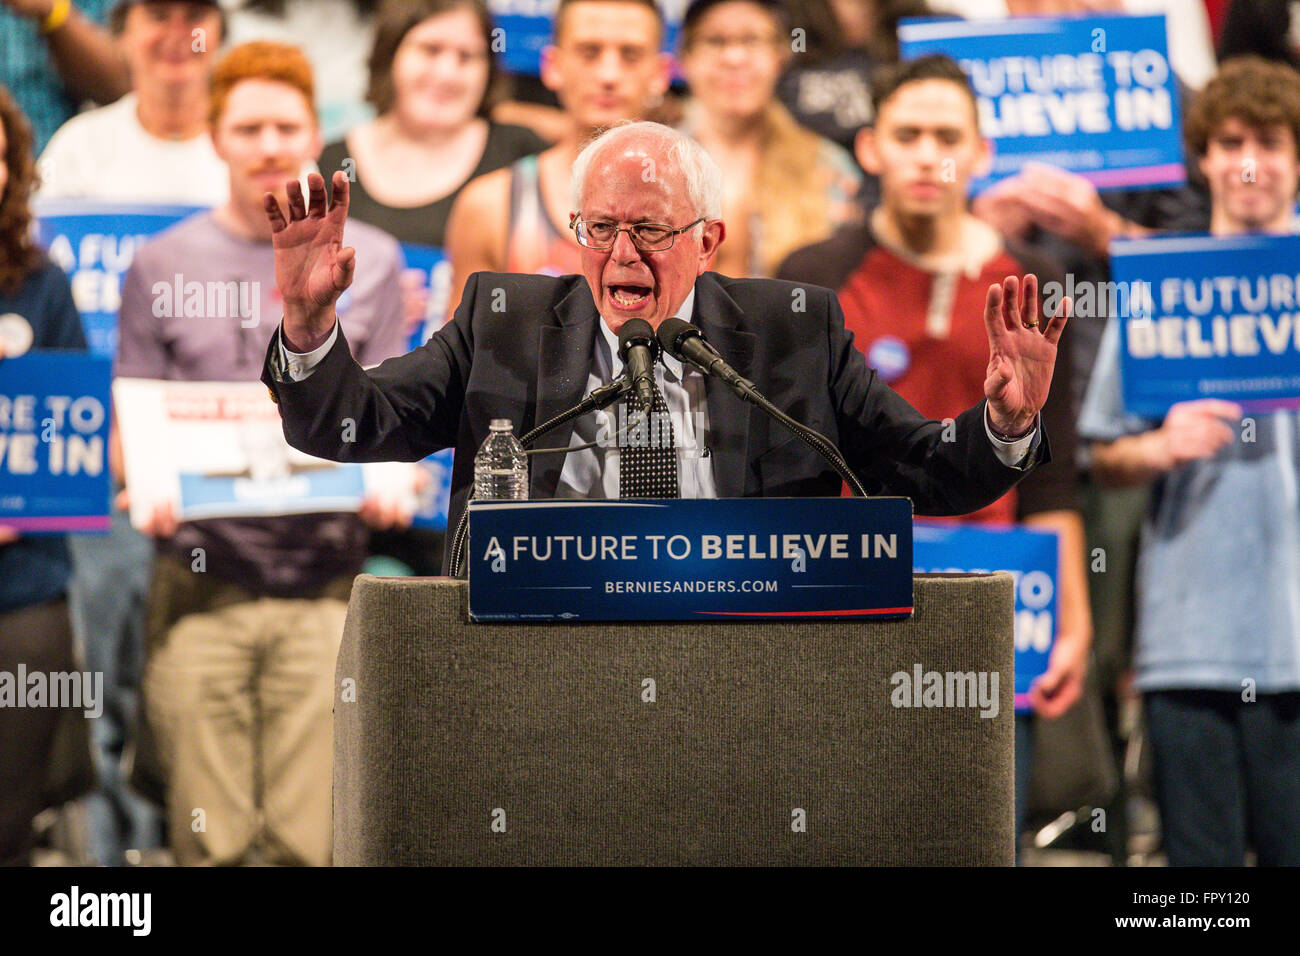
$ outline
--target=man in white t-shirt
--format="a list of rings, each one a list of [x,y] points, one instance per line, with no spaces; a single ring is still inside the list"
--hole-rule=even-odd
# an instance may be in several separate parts
[[[228,172],[216,154],[208,130],[208,89],[214,56],[223,40],[224,18],[216,1],[204,2],[127,2],[118,4],[110,19],[120,29],[120,42],[133,78],[133,91],[112,104],[73,117],[55,133],[38,163],[43,183],[38,198],[68,197],[194,205],[218,205],[228,199]]]

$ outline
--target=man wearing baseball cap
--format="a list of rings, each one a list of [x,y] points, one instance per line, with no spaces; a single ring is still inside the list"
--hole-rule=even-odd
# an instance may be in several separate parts
[[[133,91],[112,104],[75,116],[57,131],[41,156],[42,198],[67,197],[216,206],[226,200],[228,182],[225,167],[215,153],[207,130],[208,88],[214,57],[224,37],[224,16],[218,4],[201,0],[124,0],[113,9],[109,21],[131,69]]]

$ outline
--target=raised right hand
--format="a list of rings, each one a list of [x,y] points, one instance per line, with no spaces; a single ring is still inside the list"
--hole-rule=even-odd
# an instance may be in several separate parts
[[[349,199],[348,179],[344,172],[338,170],[333,177],[333,202],[327,207],[324,178],[314,172],[308,176],[309,201],[305,203],[300,183],[295,179],[286,184],[289,217],[287,221],[274,195],[268,192],[264,198],[264,207],[271,225],[276,279],[285,309],[283,324],[284,345],[293,352],[313,351],[328,338],[336,320],[334,304],[351,283],[355,267],[355,249],[341,246]]]
[[[1216,399],[1202,399],[1175,404],[1170,409],[1156,434],[1159,438],[1160,468],[1165,471],[1172,471],[1194,461],[1212,458],[1225,446],[1236,438],[1236,431],[1227,423],[1240,421],[1244,412],[1237,403]]]

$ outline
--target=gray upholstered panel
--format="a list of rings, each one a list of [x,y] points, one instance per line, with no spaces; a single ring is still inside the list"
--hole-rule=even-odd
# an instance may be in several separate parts
[[[988,576],[918,576],[913,619],[901,623],[623,624],[484,625],[467,623],[465,584],[441,579],[356,579],[336,676],[355,681],[355,702],[336,702],[334,788],[336,864],[1012,864],[1013,716],[1012,579],[1002,573]],[[891,674],[924,670],[998,673],[998,714],[986,719],[973,707],[897,708],[891,702]],[[792,832],[793,809],[805,811],[807,832]],[[656,702],[642,701],[645,677],[656,683]],[[505,833],[491,831],[492,813],[504,810]]]

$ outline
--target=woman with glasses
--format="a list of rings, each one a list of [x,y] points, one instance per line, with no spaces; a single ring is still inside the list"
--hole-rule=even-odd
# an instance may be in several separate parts
[[[777,82],[791,54],[792,36],[782,6],[772,0],[696,0],[687,9],[682,27],[680,61],[692,95],[681,128],[700,142],[724,170],[724,217],[730,228],[715,263],[717,271],[730,276],[772,276],[785,256],[798,247],[827,237],[838,226],[859,216],[854,200],[863,176],[850,154],[832,142],[799,126],[775,95]]]

